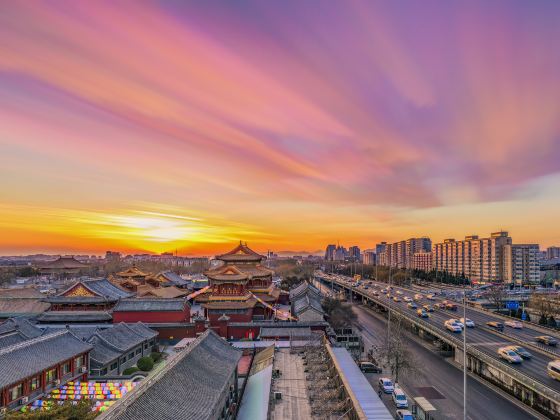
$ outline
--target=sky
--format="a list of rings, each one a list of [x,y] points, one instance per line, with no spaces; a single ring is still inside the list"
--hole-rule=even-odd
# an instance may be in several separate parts
[[[560,90],[560,1],[324,1],[313,0],[272,2],[254,1],[32,1],[0,2],[0,254],[50,253],[161,252],[208,255],[227,250],[241,239],[257,250],[322,250],[329,242],[371,248],[379,241],[395,241],[417,236],[430,236],[433,241],[474,234],[484,237],[500,229],[508,230],[515,243],[540,243],[542,248],[560,244]]]

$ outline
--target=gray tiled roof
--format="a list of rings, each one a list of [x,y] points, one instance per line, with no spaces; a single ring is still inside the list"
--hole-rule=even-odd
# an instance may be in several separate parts
[[[92,349],[91,344],[84,342],[73,335],[70,331],[62,330],[62,331],[38,337],[7,347],[0,349],[0,388],[6,387],[32,375]]]
[[[304,293],[310,292],[315,294],[320,297],[320,293],[317,288],[306,281],[303,281],[298,285],[290,289],[289,294],[290,300],[291,300],[303,294]]]
[[[99,304],[111,302],[116,302],[118,299],[104,297],[104,296],[57,296],[52,296],[45,299],[46,302],[53,304]]]
[[[147,311],[183,311],[185,306],[188,305],[188,301],[180,298],[173,299],[165,298],[133,298],[129,299],[124,299],[119,301],[113,309],[113,312],[117,312],[138,311],[142,312]]]
[[[298,328],[288,328],[276,327],[270,328],[264,327],[266,328],[261,328],[260,337],[282,337],[286,336],[297,337],[308,337],[312,335],[310,327]]]
[[[78,284],[80,284],[106,300],[111,301],[133,296],[133,293],[126,292],[112,283],[107,279],[94,279],[90,280],[84,280],[74,284],[56,296],[67,300],[70,299],[88,299],[88,297],[67,297],[63,296],[67,291],[72,289]],[[56,297],[52,297],[46,300],[54,304],[53,299]]]
[[[91,338],[90,342],[93,346],[90,356],[92,363],[92,367],[100,367],[105,365],[116,359],[120,358],[125,352],[121,351],[98,337],[95,336]]]
[[[105,311],[49,311],[40,315],[36,318],[38,322],[44,323],[57,322],[67,322],[71,323],[78,322],[90,322],[111,321],[112,317],[111,314]]]
[[[62,325],[58,326],[50,326],[44,329],[43,332],[44,335],[49,334],[60,331],[63,329],[68,329],[77,337],[84,341],[88,341],[99,329],[98,326],[91,326],[87,325],[81,326],[69,326]],[[112,328],[112,324],[106,324],[108,328]]]
[[[321,304],[320,299],[312,293],[306,293],[295,300],[292,304],[292,311],[296,316],[309,308],[315,309],[318,313],[324,313]]]
[[[216,406],[223,395],[229,391],[228,386],[243,352],[232,347],[224,340],[211,330],[208,330],[179,354],[154,376],[144,381],[100,416],[98,420],[135,420],[139,419],[148,420],[202,420],[219,417],[221,407]]]
[[[19,332],[15,331],[17,332],[13,332],[0,336],[0,349],[18,343],[28,340],[26,339],[29,339]]]
[[[166,272],[159,273],[163,276],[170,282],[176,286],[183,287],[189,285],[189,281],[186,280],[176,273],[172,271],[166,271]]]
[[[110,328],[96,332],[92,338],[97,337],[120,351],[125,352],[139,345],[148,339],[155,337],[157,333],[149,335],[146,329],[139,327],[133,327],[129,324],[123,323],[119,323]]]
[[[42,335],[42,330],[34,325],[27,318],[11,318],[7,320],[0,324],[0,335],[12,332],[18,331],[27,338],[33,338]]]

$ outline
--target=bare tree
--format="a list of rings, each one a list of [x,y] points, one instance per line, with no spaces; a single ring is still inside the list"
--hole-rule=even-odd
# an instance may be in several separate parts
[[[410,350],[404,327],[400,318],[393,318],[390,336],[385,338],[384,342],[375,352],[379,361],[384,361],[384,366],[390,369],[392,375],[397,383],[401,374],[415,374],[417,370],[417,365],[413,352]]]
[[[504,306],[504,302],[506,298],[506,293],[503,287],[499,286],[493,286],[487,290],[487,296],[488,300],[494,304],[498,311]]]

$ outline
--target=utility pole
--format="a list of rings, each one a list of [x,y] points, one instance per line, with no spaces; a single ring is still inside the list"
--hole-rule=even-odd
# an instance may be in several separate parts
[[[466,420],[467,418],[467,359],[466,336],[467,332],[466,321],[466,300],[465,277],[463,280],[463,343],[463,395],[463,419]]]

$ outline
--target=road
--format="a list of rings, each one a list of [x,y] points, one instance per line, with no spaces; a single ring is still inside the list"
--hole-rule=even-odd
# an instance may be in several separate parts
[[[543,334],[527,325],[524,329],[519,330],[507,327],[503,334],[496,332],[485,324],[489,321],[498,321],[503,322],[503,320],[488,313],[468,308],[466,317],[473,320],[477,324],[476,328],[470,328],[466,331],[468,344],[487,354],[498,362],[517,370],[525,375],[557,392],[560,392],[560,382],[548,376],[546,367],[549,362],[558,357],[554,355],[539,351],[531,347],[536,345],[526,338]],[[521,365],[511,365],[497,356],[497,349],[503,346],[519,344],[516,340],[524,341],[524,345],[533,355],[532,360],[525,360]],[[406,302],[394,302],[379,291],[382,288],[386,288],[388,284],[373,282],[379,287],[360,288],[354,291],[370,296],[375,300],[416,317],[416,309],[408,308]],[[443,336],[461,338],[461,333],[453,333],[445,329],[444,322],[450,318],[462,318],[462,307],[457,311],[437,310],[430,314],[430,318],[423,320],[440,330],[439,334]],[[413,297],[416,292],[395,286],[391,294],[396,295],[396,289],[404,293],[398,296],[402,299],[406,296]],[[428,301],[425,297],[417,304],[421,305],[428,304],[432,305],[437,301]],[[378,291],[379,296],[372,296],[373,291]]]
[[[439,393],[443,398],[437,399],[427,398],[438,410],[436,418],[441,419],[461,419],[463,412],[463,378],[462,371],[453,366],[438,354],[428,349],[410,337],[408,341],[411,350],[414,354],[418,365],[418,373],[413,377],[402,377],[400,383],[408,396],[420,396],[418,388],[430,388],[422,392]],[[467,410],[468,419],[485,420],[511,420],[532,418],[527,413],[516,405],[471,377],[468,377]],[[386,320],[380,319],[371,314],[362,305],[354,305],[353,308],[358,317],[356,324],[361,329],[364,342],[366,348],[380,342],[386,333]],[[389,395],[384,394],[383,399],[386,404],[394,414],[395,408]],[[376,381],[379,376],[385,375],[366,374],[376,390],[377,388]]]

